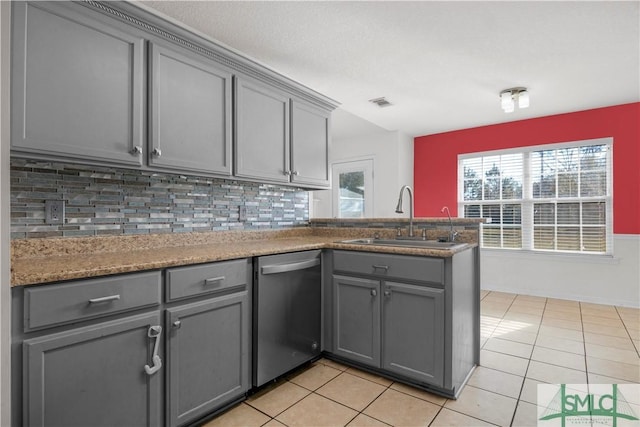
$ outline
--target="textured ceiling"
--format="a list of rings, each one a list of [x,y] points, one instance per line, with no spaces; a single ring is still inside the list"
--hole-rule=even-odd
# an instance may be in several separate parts
[[[640,97],[640,2],[596,1],[468,2],[400,1],[145,1],[136,3],[160,12],[342,103],[343,110],[388,130],[399,130],[413,136],[638,101]],[[509,114],[501,112],[498,94],[502,89],[525,85],[530,91],[532,107]],[[336,137],[353,132],[354,120],[336,120]],[[367,100],[386,96],[393,106],[381,109]]]

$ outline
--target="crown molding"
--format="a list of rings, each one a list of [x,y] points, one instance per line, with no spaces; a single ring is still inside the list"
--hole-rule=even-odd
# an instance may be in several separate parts
[[[108,1],[83,0],[78,3],[124,22],[158,38],[172,42],[206,57],[236,72],[253,78],[284,91],[295,97],[327,110],[332,110],[339,106],[338,102],[282,75],[275,71],[249,58],[231,50],[202,35],[197,34],[185,26],[177,25],[132,3],[124,1]]]

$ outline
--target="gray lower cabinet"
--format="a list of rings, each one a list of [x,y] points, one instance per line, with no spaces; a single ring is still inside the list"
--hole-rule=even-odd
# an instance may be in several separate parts
[[[23,425],[30,426],[158,426],[161,421],[161,372],[147,373],[144,367],[152,364],[152,353],[156,338],[148,338],[149,331],[161,323],[159,313],[148,313],[26,340],[23,344],[24,370],[23,382],[25,403]]]
[[[150,112],[150,132],[149,165],[183,171],[200,172],[223,175],[231,175],[231,106],[232,74],[207,58],[182,48],[154,42],[149,44]]]
[[[421,286],[386,281],[383,285],[383,360],[382,367],[388,371],[421,381],[442,386],[444,376],[444,290]]]
[[[166,324],[167,334],[167,425],[174,426],[183,425],[199,418],[233,400],[242,396],[250,388],[249,357],[249,345],[250,339],[248,295],[245,291],[190,304],[167,310]]]
[[[334,353],[338,355],[360,363],[384,369],[410,378],[440,386],[443,382],[444,360],[444,290],[407,284],[346,276],[333,275],[334,323]]]
[[[381,350],[380,343],[380,282],[375,280],[333,275],[333,290],[334,320],[333,325],[334,353],[341,356],[372,366],[379,366]]]
[[[159,271],[146,272],[72,281],[58,284],[12,288],[12,385],[13,425],[36,426],[156,426],[163,424],[162,395],[164,372],[162,368],[164,334],[159,307],[161,291],[161,275]]]
[[[325,350],[340,359],[429,389],[450,397],[457,396],[473,368],[479,363],[479,283],[476,247],[444,258],[348,251],[332,251],[334,256],[327,256],[331,263],[324,272],[333,278],[325,287],[324,328],[333,332],[324,336]]]
[[[251,319],[252,259],[248,258],[167,269],[164,273],[166,292],[162,292],[163,271],[152,271],[110,276],[46,285],[12,288],[12,367],[13,425],[38,426],[179,426],[191,424],[243,398],[251,386]]]
[[[113,164],[138,166],[142,164],[144,105],[144,40],[140,33],[83,6],[67,2],[13,2],[12,63],[12,125],[11,148],[15,154],[32,154],[44,156],[60,156],[80,161],[106,162]]]
[[[250,360],[251,350],[251,293],[252,259],[233,260],[167,269],[165,276],[166,301],[168,305],[165,311],[166,347],[166,425],[173,427],[189,424],[243,397],[251,385]]]

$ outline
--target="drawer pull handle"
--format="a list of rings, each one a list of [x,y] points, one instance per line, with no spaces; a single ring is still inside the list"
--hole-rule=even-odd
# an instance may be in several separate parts
[[[374,270],[380,269],[386,271],[388,271],[389,267],[385,265],[372,265],[372,266]]]
[[[162,366],[162,360],[158,354],[159,344],[161,338],[162,328],[161,326],[151,326],[148,331],[148,338],[154,338],[155,340],[152,359],[153,365],[152,367],[147,364],[144,366],[145,372],[149,375],[151,375],[158,371]]]
[[[113,295],[102,297],[90,299],[89,302],[91,304],[96,304],[114,301],[120,299],[120,294],[115,294],[117,295]]]
[[[217,277],[206,279],[205,278],[204,284],[206,285],[210,285],[218,283],[225,280],[225,276],[219,276],[221,277]]]

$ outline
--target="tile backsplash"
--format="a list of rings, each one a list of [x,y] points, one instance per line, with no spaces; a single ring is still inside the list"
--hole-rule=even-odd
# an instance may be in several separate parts
[[[11,231],[13,239],[49,237],[163,233],[242,229],[262,229],[309,225],[309,196],[307,191],[294,188],[222,179],[187,176],[165,173],[28,160],[13,158],[11,162]],[[60,225],[45,224],[45,200],[65,200],[65,223]],[[240,208],[246,209],[246,219],[240,220]]]

